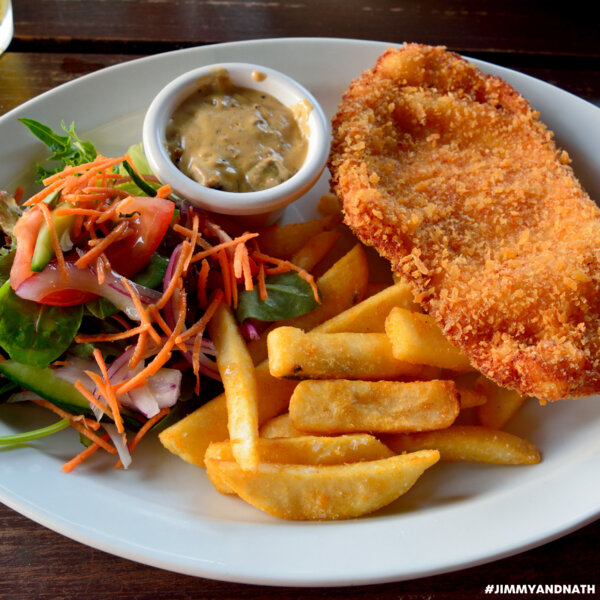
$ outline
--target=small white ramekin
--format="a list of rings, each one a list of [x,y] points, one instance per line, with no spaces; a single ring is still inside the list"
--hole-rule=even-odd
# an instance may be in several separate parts
[[[243,63],[224,63],[204,66],[181,75],[165,86],[158,94],[148,108],[143,123],[143,146],[151,168],[163,184],[169,184],[175,193],[198,207],[214,212],[231,215],[265,215],[274,214],[306,193],[317,181],[327,162],[330,141],[329,126],[322,108],[311,93],[290,77],[267,67]],[[217,190],[204,186],[185,175],[172,161],[167,150],[166,130],[169,119],[178,106],[196,90],[200,79],[220,69],[226,70],[234,85],[255,89],[272,95],[286,106],[292,107],[300,103],[308,104],[309,109],[305,127],[301,127],[307,137],[308,145],[306,157],[300,169],[289,179],[273,187],[260,191],[236,193]],[[256,77],[256,73],[260,73],[262,77]]]

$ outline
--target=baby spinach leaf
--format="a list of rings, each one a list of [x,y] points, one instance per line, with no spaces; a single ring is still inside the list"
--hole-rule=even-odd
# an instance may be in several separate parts
[[[0,346],[15,360],[32,366],[45,367],[58,358],[69,347],[81,324],[83,311],[82,306],[62,307],[43,305],[19,298],[12,289],[7,281],[0,289]]]
[[[242,292],[238,298],[237,317],[240,323],[246,319],[253,318],[262,321],[277,321],[302,315],[314,309],[317,305],[311,286],[295,272],[294,271],[282,274],[266,277],[266,285],[268,296],[265,302],[261,300],[257,289]]]
[[[160,284],[162,284],[169,261],[169,259],[155,252],[152,256],[149,262],[144,269],[137,274],[133,279],[134,282],[145,287],[151,288],[155,288]]]
[[[41,183],[44,178],[63,170],[65,166],[71,165],[75,166],[94,160],[97,155],[97,151],[91,142],[81,140],[77,135],[73,122],[68,128],[63,121],[60,126],[67,135],[61,135],[47,126],[32,119],[20,118],[19,121],[24,124],[27,128],[51,150],[52,154],[47,160],[59,162],[57,168],[49,169],[41,165],[37,165],[37,182]]]

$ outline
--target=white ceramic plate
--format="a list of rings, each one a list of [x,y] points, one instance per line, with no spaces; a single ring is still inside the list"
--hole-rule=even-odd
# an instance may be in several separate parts
[[[173,571],[231,581],[279,585],[314,586],[371,583],[408,579],[475,565],[527,549],[564,534],[596,518],[600,510],[600,398],[591,398],[541,407],[531,402],[510,429],[533,441],[543,451],[544,461],[535,467],[494,467],[468,464],[440,465],[427,472],[409,493],[386,509],[361,520],[327,523],[286,522],[269,517],[234,498],[221,496],[212,489],[202,470],[185,463],[161,449],[159,442],[147,438],[136,453],[133,468],[126,472],[114,470],[99,456],[67,476],[59,467],[79,450],[71,430],[21,448],[0,450],[0,499],[15,510],[54,530],[79,541],[120,556]],[[101,152],[115,155],[140,139],[143,113],[155,93],[172,77],[205,63],[245,60],[285,71],[312,91],[330,117],[349,81],[371,65],[388,44],[336,39],[278,39],[210,46],[164,54],[106,69],[62,86],[26,103],[0,119],[0,188],[30,179],[31,166],[44,150],[15,119],[24,115],[57,127],[61,119],[75,122],[79,131],[94,140]],[[600,109],[554,87],[506,69],[479,63],[484,70],[504,77],[532,101],[574,159],[574,167],[593,197],[600,198]],[[0,406],[0,434],[22,430],[48,421],[36,411],[19,406]],[[315,201],[328,185],[324,176],[316,189],[285,215],[289,221],[312,216]]]

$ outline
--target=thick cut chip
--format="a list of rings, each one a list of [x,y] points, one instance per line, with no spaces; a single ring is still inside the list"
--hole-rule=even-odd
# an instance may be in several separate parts
[[[289,413],[293,425],[301,431],[330,434],[363,431],[378,432],[403,432],[426,431],[449,427],[459,414],[460,407],[456,385],[453,381],[401,382],[378,381],[374,382],[341,380],[333,381],[316,381],[309,380],[298,383],[290,401]]]
[[[239,331],[237,322],[230,308],[221,302],[208,326],[212,340],[216,348],[218,369],[223,383],[228,415],[228,430],[234,455],[243,470],[254,469],[258,463],[257,441],[258,437],[258,416],[257,399],[258,393],[255,369],[244,340]]]
[[[475,383],[474,389],[487,397],[487,402],[478,408],[477,412],[479,423],[483,426],[495,429],[501,429],[524,404],[525,398],[516,391],[500,387],[492,381],[481,375]]]
[[[351,83],[333,120],[333,140],[329,167],[332,174],[332,189],[343,202],[345,221],[365,244],[373,246],[409,280],[426,313],[434,317],[449,340],[469,357],[475,368],[499,384],[545,401],[600,392],[600,211],[573,174],[568,154],[556,146],[552,135],[528,101],[500,78],[485,74],[468,61],[439,47],[408,44],[385,52],[373,67]]]
[[[305,436],[279,439],[259,439],[257,447],[260,462],[267,463],[316,465],[330,465],[377,460],[394,456],[393,452],[375,437],[367,434],[357,434],[332,437]],[[225,484],[219,476],[219,471],[209,459],[232,461],[234,459],[231,445],[229,441],[225,441],[211,444],[207,450],[205,460],[207,467],[207,474],[217,491],[224,493],[234,493],[231,489]]]
[[[418,305],[414,302],[411,289],[404,281],[388,286],[354,306],[314,328],[314,332],[327,333],[352,332],[357,333],[385,333],[385,322],[388,315],[394,307],[401,307],[413,310],[418,310]]]
[[[271,419],[262,425],[259,431],[260,438],[282,438],[297,437],[305,435],[307,434],[299,430],[293,425],[288,412],[287,412]]]
[[[269,366],[271,374],[276,377],[304,379],[348,379],[371,380],[407,378],[424,378],[429,379],[438,375],[440,371],[431,367],[403,362],[394,358],[388,336],[383,333],[325,333],[313,332],[305,333],[299,329],[291,327],[280,327],[270,332],[267,339],[269,356]]]
[[[355,518],[370,513],[389,504],[408,491],[425,470],[439,460],[439,453],[432,449],[378,460],[339,465],[313,466],[260,463],[255,472],[243,471],[236,462],[207,458],[207,467],[217,472],[219,480],[228,486],[247,502],[271,515],[291,520],[329,520]]]
[[[342,235],[336,231],[323,231],[312,238],[297,252],[292,256],[291,261],[294,265],[309,272],[322,260],[335,245]]]
[[[282,226],[277,224],[271,225],[259,231],[259,238],[261,251],[272,256],[284,259],[289,259],[318,234],[330,230],[338,224],[341,220],[341,213],[324,216],[325,217],[321,218]]]
[[[460,402],[461,409],[468,408],[479,407],[483,405],[487,402],[487,398],[484,394],[477,391],[466,388],[458,387],[459,398]]]
[[[385,322],[385,330],[390,340],[394,357],[403,361],[419,364],[426,364],[456,371],[466,371],[472,369],[469,359],[459,350],[448,342],[437,323],[431,316],[399,307],[395,307],[390,312]]]
[[[260,463],[298,464],[311,465],[330,465],[377,460],[394,456],[394,452],[374,436],[362,433],[358,434],[332,436],[316,436],[306,435],[290,438],[259,439],[257,444]],[[206,458],[231,461],[235,460],[230,441],[212,443],[207,450]]]
[[[478,462],[492,464],[537,464],[541,459],[538,449],[530,442],[507,432],[479,426],[466,426],[454,426],[444,430],[411,434],[390,435],[383,438],[384,443],[397,452],[411,452],[426,448],[434,448],[439,450],[442,461],[457,461]]]

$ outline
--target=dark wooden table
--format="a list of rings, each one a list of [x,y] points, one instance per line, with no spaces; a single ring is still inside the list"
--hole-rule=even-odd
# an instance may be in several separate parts
[[[595,103],[600,103],[600,46],[597,33],[597,20],[589,9],[591,5],[574,2],[567,6],[544,2],[464,0],[460,2],[393,0],[152,0],[14,0],[15,38],[0,60],[0,114],[53,87],[94,70],[142,56],[185,47],[236,40],[294,36],[348,37],[395,42],[412,41],[443,45],[462,53],[513,68],[553,83]],[[459,572],[401,583],[350,588],[298,589],[238,585],[183,576],[140,565],[79,544],[41,527],[7,508],[0,505],[0,600],[53,599],[98,599],[277,598],[409,598],[413,600],[484,597],[484,586],[493,583],[570,583],[595,584],[600,595],[600,521],[553,542],[510,558]]]

